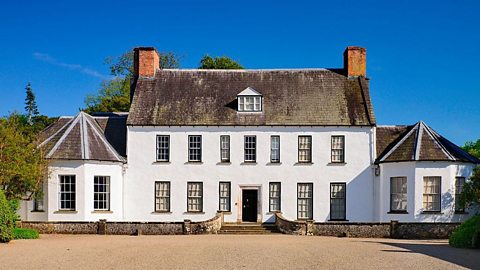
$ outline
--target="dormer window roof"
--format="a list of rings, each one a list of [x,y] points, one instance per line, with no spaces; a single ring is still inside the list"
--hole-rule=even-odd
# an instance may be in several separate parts
[[[245,89],[237,95],[238,107],[238,111],[241,112],[261,112],[263,108],[263,100],[262,96],[259,92],[254,89],[250,87],[248,87]]]

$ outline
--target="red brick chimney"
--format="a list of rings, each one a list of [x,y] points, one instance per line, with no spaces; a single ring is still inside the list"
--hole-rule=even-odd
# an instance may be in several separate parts
[[[348,77],[366,76],[366,49],[361,47],[353,46],[348,46],[344,52],[344,69]]]
[[[154,77],[157,69],[159,69],[159,57],[158,53],[154,47],[138,47],[134,49],[134,73],[136,77]]]

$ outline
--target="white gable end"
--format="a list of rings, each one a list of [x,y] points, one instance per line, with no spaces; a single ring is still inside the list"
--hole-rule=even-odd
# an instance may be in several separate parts
[[[259,93],[259,92],[254,89],[250,87],[247,87],[247,88],[243,90],[243,91],[238,94],[238,96],[261,96],[263,95]]]

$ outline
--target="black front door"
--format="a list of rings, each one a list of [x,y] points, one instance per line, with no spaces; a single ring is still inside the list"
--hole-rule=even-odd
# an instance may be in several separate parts
[[[242,193],[242,208],[243,206],[242,215],[242,221],[251,222],[256,222],[257,220],[257,199],[258,191],[256,190],[243,190]]]

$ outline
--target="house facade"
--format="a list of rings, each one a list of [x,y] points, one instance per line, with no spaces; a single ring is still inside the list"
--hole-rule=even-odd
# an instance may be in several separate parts
[[[273,222],[277,211],[288,220],[300,220],[362,222],[383,222],[394,220],[409,222],[454,222],[463,220],[469,213],[458,206],[458,194],[479,161],[448,141],[422,122],[409,126],[377,126],[369,91],[369,81],[366,77],[366,49],[358,47],[348,47],[344,54],[344,67],[339,69],[209,70],[160,69],[158,55],[154,47],[135,48],[135,79],[132,86],[132,105],[129,113],[87,114],[81,111],[76,117],[63,117],[40,134],[41,144],[51,162],[49,178],[44,184],[44,200],[23,202],[19,213],[24,221],[97,221],[102,218],[111,221],[202,221],[212,218],[218,211],[222,211],[226,222]]]

